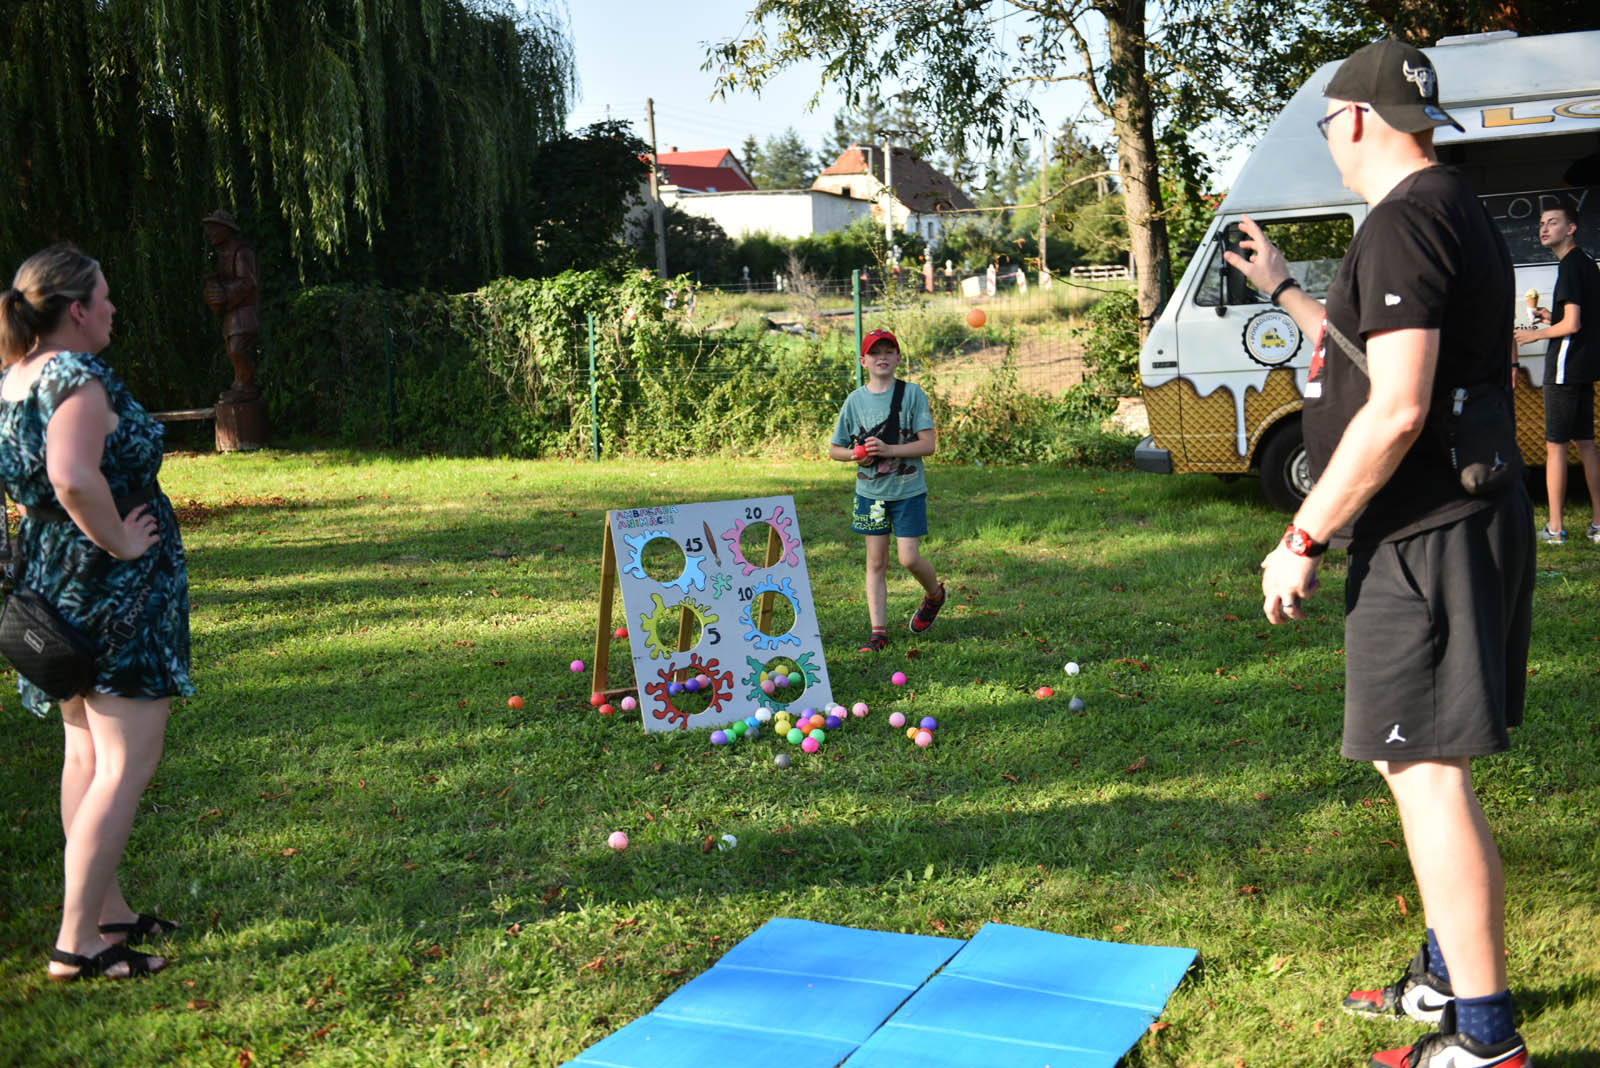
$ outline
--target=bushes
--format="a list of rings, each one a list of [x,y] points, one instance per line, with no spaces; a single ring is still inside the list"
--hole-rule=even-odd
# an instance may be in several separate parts
[[[276,434],[353,446],[394,445],[410,451],[509,456],[591,455],[594,437],[590,408],[589,319],[593,317],[594,397],[602,453],[662,457],[821,454],[840,407],[857,380],[850,333],[796,336],[758,328],[697,333],[682,316],[674,285],[630,273],[619,280],[603,272],[571,272],[548,280],[502,279],[469,294],[447,294],[329,286],[304,289],[276,308],[263,380]],[[1101,391],[1117,380],[1119,363],[1096,351],[1092,381],[1056,399],[1020,389],[1011,352],[969,402],[957,408],[931,378],[927,381],[943,459],[991,462],[1115,462],[1127,443],[1096,428],[1113,403]],[[918,322],[895,322],[915,336]]]

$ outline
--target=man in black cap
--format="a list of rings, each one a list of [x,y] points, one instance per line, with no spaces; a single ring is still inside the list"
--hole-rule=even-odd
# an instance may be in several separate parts
[[[1361,49],[1342,64],[1323,93],[1329,98],[1320,127],[1344,182],[1371,206],[1322,305],[1299,289],[1282,255],[1251,219],[1243,220],[1245,256],[1227,253],[1227,262],[1289,312],[1316,343],[1304,393],[1303,431],[1316,482],[1279,544],[1262,562],[1265,615],[1273,623],[1306,618],[1301,602],[1315,590],[1318,561],[1331,541],[1347,548],[1344,757],[1372,761],[1394,795],[1427,919],[1427,941],[1400,979],[1383,990],[1355,991],[1343,1003],[1352,1012],[1414,1017],[1439,1028],[1412,1045],[1375,1054],[1375,1068],[1528,1068],[1529,1056],[1513,1021],[1504,954],[1504,884],[1499,855],[1473,788],[1470,760],[1509,747],[1508,728],[1521,722],[1533,579],[1532,506],[1521,479],[1481,497],[1465,490],[1439,429],[1457,387],[1509,388],[1513,356],[1514,277],[1506,244],[1463,176],[1435,162],[1433,128],[1457,123],[1439,105],[1436,71],[1421,50],[1387,39]]]

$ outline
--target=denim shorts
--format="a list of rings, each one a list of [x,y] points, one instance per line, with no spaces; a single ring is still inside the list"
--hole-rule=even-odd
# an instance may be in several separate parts
[[[851,525],[852,532],[868,535],[887,535],[892,533],[897,537],[922,537],[928,533],[925,493],[901,500],[877,500],[857,493]]]

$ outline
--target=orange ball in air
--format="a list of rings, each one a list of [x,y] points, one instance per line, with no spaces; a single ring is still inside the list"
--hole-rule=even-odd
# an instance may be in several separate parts
[[[986,314],[982,308],[975,307],[969,310],[966,316],[966,320],[969,326],[975,329],[983,327],[986,321]]]

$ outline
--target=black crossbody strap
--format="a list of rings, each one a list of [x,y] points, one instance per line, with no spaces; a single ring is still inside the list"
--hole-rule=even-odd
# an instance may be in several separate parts
[[[892,394],[888,417],[888,428],[893,435],[895,444],[900,443],[901,430],[900,415],[903,398],[906,390],[906,381],[896,378]]]
[[[1333,340],[1363,375],[1371,379],[1365,352],[1353,342],[1329,320],[1325,320],[1326,334]],[[1450,391],[1454,398],[1455,414],[1458,414],[1468,392],[1475,392],[1487,386],[1495,387],[1498,383],[1490,382],[1470,387],[1458,387]],[[1509,393],[1511,387],[1507,384],[1499,384],[1499,388]]]

